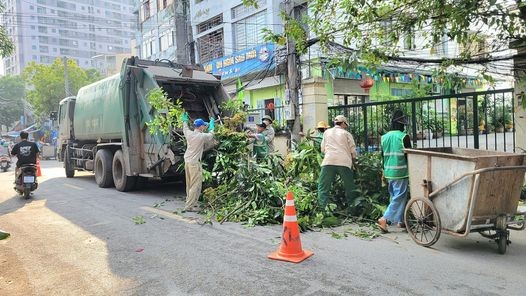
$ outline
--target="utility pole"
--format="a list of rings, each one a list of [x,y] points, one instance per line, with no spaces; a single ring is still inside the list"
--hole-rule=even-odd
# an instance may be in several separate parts
[[[176,56],[176,62],[183,65],[189,64],[188,56],[187,51],[188,31],[187,24],[187,9],[185,8],[187,0],[175,0],[173,5],[174,5],[175,32]]]
[[[65,93],[66,97],[70,96],[69,85],[68,65],[68,59],[65,55],[63,58],[64,68],[64,81]]]
[[[299,90],[301,83],[301,75],[299,70],[297,61],[299,57],[296,51],[296,44],[294,40],[287,36],[287,82],[289,98],[294,118],[292,126],[290,149],[294,150],[300,142],[301,138],[299,134],[301,130],[300,122],[299,101]],[[294,17],[294,0],[285,0],[285,10],[288,16],[292,18]]]

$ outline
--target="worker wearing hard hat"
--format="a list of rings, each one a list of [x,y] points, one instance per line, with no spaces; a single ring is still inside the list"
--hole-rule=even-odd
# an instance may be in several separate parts
[[[206,122],[202,119],[196,119],[194,122],[194,130],[191,130],[188,125],[189,119],[188,114],[184,113],[182,117],[183,125],[183,132],[187,142],[187,148],[184,155],[185,167],[186,192],[187,196],[184,211],[199,211],[198,202],[202,187],[202,170],[201,159],[205,149],[213,147],[214,142],[213,133],[215,125],[214,122],[214,118],[210,117],[210,123]],[[208,127],[209,133],[204,133]]]
[[[268,147],[268,152],[270,153],[274,152],[274,143],[275,131],[273,127],[272,126],[273,121],[271,117],[267,115],[265,115],[262,119],[263,123],[265,123],[266,127],[266,128],[262,133],[265,137]]]
[[[336,181],[336,175],[339,175],[343,182],[347,204],[351,204],[353,197],[353,192],[355,188],[353,173],[352,168],[357,156],[355,142],[352,135],[346,130],[349,126],[347,119],[343,115],[339,115],[334,118],[335,126],[325,131],[321,144],[321,152],[325,154],[321,167],[321,170],[318,182],[318,198],[319,206],[324,209],[327,203],[332,184]]]

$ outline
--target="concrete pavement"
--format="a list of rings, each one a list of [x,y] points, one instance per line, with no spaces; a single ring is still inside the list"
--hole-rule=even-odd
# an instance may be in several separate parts
[[[98,189],[92,175],[86,173],[72,179],[65,178],[63,170],[54,160],[42,162],[44,175],[40,180],[40,188],[35,192],[33,200],[25,201],[15,194],[11,187],[13,172],[0,173],[0,228],[11,233],[11,237],[0,242],[0,295],[378,295],[524,295],[525,287],[523,274],[526,266],[526,232],[511,232],[511,244],[506,255],[497,254],[497,245],[476,234],[470,234],[465,240],[443,234],[434,248],[424,248],[415,244],[405,232],[390,233],[369,242],[352,236],[342,239],[334,239],[329,233],[333,231],[341,232],[343,228],[302,234],[304,248],[314,251],[314,256],[298,265],[269,260],[265,256],[277,248],[280,241],[281,225],[249,228],[233,223],[200,225],[190,216],[181,216],[172,212],[184,205],[181,185],[151,185],[146,189],[130,193],[121,193],[113,189]],[[142,215],[146,223],[137,225],[131,219]]]

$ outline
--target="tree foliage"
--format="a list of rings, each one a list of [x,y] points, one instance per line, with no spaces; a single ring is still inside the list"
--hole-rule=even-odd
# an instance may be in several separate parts
[[[25,80],[28,86],[29,90],[27,94],[28,100],[34,108],[36,117],[45,118],[50,112],[58,109],[58,105],[61,100],[66,97],[64,78],[64,65],[62,59],[58,58],[50,65],[40,64],[33,61],[29,63],[23,71],[22,76]],[[68,60],[69,93],[75,95],[80,88],[95,81],[101,79],[101,75],[91,69],[86,71],[79,67],[74,60]]]
[[[0,124],[8,126],[8,127],[18,120],[23,113],[24,102],[23,101],[25,97],[25,86],[24,81],[21,77],[17,76],[4,76],[0,78]]]
[[[421,46],[428,49],[441,44],[447,40],[456,42],[461,45],[460,57],[466,59],[477,58],[473,53],[474,45],[483,38],[490,36],[501,42],[492,43],[492,50],[496,50],[503,46],[507,46],[510,41],[524,38],[526,34],[525,24],[526,20],[526,3],[522,0],[515,0],[515,6],[509,1],[485,0],[431,0],[427,1],[409,0],[395,0],[391,1],[377,0],[350,0],[346,1],[328,0],[309,0],[311,16],[309,22],[310,28],[324,46],[333,41],[338,41],[345,45],[358,50],[362,59],[376,63],[402,55],[399,45],[400,41],[411,37],[416,32],[422,33],[423,42]]]
[[[12,41],[9,37],[4,27],[5,26],[0,26],[0,57],[4,57],[10,55],[14,50],[14,45]],[[5,2],[0,2],[0,13],[3,13],[5,8],[4,3]]]

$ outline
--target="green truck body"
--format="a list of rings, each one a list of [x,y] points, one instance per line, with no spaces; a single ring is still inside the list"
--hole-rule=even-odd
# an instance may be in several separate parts
[[[218,118],[220,112],[219,105],[229,98],[219,79],[194,67],[177,65],[170,62],[148,61],[133,57],[125,60],[120,73],[81,88],[76,97],[68,97],[60,102],[59,113],[59,143],[58,152],[59,160],[63,161],[67,177],[73,177],[76,171],[94,171],[96,183],[101,187],[109,187],[114,186],[120,191],[132,190],[141,178],[151,178],[162,179],[180,175],[179,168],[183,160],[184,148],[183,139],[175,132],[168,136],[157,134],[151,134],[147,125],[161,110],[154,110],[148,102],[147,95],[150,90],[161,87],[171,98],[181,100],[183,107],[189,114],[191,120],[198,118],[208,119],[211,115]]]

